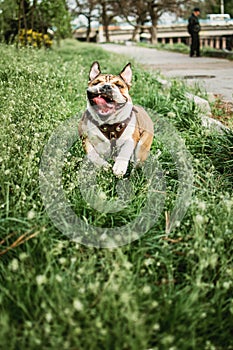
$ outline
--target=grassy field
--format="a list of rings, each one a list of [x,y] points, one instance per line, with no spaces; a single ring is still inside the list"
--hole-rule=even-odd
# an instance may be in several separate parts
[[[166,184],[166,197],[163,210],[159,218],[149,230],[139,239],[127,245],[113,249],[88,247],[70,240],[53,225],[45,209],[41,198],[39,182],[39,169],[43,150],[54,130],[68,119],[84,111],[86,103],[85,92],[90,64],[95,60],[99,61],[104,71],[118,73],[128,61],[123,57],[110,55],[97,46],[67,41],[58,48],[46,51],[18,50],[13,47],[1,46],[0,76],[1,122],[0,187],[0,349],[19,350],[32,349],[105,350],[146,350],[233,349],[233,201],[232,192],[233,170],[233,131],[219,134],[201,127],[198,108],[189,100],[185,98],[186,87],[178,81],[172,81],[170,87],[162,88],[157,71],[152,75],[133,63],[134,80],[131,94],[134,102],[154,111],[162,118],[166,118],[184,141],[191,160],[194,176],[192,199],[185,216],[179,226],[166,237],[165,229],[169,215],[173,209],[179,183],[174,160],[162,139],[154,139],[151,154],[158,154],[158,161],[165,174]],[[143,175],[138,171],[131,182],[136,195],[126,209],[116,213],[100,213],[89,207],[79,190],[76,172],[84,155],[79,141],[70,150],[62,172],[64,189],[78,216],[99,227],[106,226],[110,228],[123,225],[137,216],[144,204],[145,190]],[[99,182],[109,199],[115,199],[116,180],[111,173],[100,172]],[[196,89],[195,93],[205,97],[205,92]]]

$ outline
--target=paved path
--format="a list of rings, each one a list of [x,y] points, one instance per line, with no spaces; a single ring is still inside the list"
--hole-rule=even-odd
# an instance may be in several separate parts
[[[110,44],[103,44],[102,46],[105,50],[125,55],[152,69],[159,70],[164,76],[171,77],[185,78],[189,84],[198,84],[208,92],[222,95],[224,100],[233,102],[233,62],[225,59],[203,57],[197,58],[195,57],[191,58],[185,54],[176,53],[141,47]]]

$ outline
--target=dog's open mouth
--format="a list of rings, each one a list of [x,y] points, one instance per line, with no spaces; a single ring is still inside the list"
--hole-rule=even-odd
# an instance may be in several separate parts
[[[92,94],[88,93],[88,97],[91,105],[96,109],[96,111],[99,115],[106,116],[107,116],[113,113],[123,105],[115,102],[112,97],[104,94]]]
[[[91,105],[96,108],[98,114],[104,115],[108,115],[113,113],[114,112],[116,108],[116,104],[112,98],[106,95],[102,95],[92,95],[91,98],[89,98]]]

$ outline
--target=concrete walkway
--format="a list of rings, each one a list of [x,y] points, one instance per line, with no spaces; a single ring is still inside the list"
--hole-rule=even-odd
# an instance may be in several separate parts
[[[103,49],[120,54],[126,55],[129,59],[133,59],[149,68],[160,71],[162,75],[169,77],[169,78],[174,77],[184,79],[186,80],[188,84],[198,84],[208,92],[221,95],[224,100],[233,102],[233,62],[225,59],[203,57],[197,58],[195,57],[191,58],[185,54],[162,51],[159,50],[134,46],[129,46],[110,44],[101,45]]]

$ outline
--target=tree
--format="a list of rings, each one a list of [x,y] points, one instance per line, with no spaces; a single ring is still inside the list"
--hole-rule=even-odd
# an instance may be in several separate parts
[[[58,44],[59,44],[61,38],[69,37],[71,33],[71,26],[70,24],[71,18],[69,13],[67,4],[65,0],[42,0],[38,6],[38,17],[42,31],[48,30],[48,28],[54,28],[55,34]]]
[[[232,19],[233,17],[233,11],[232,0],[226,0],[224,1],[225,5],[225,13],[231,14],[230,15]]]
[[[106,41],[108,42],[110,41],[109,30],[109,26],[115,17],[119,15],[120,14],[118,1],[110,0],[99,0],[98,3],[99,7],[100,17],[101,23],[102,23]]]
[[[169,12],[177,14],[182,12],[184,5],[192,3],[188,0],[144,0],[146,1],[137,0],[133,1],[133,0],[129,1],[127,7],[123,6],[124,1],[122,0],[120,6],[122,8],[121,12],[124,17],[129,21],[129,17],[134,16],[136,20],[136,24],[134,24],[136,32],[140,28],[146,28],[150,31],[151,37],[151,43],[157,43],[157,27],[159,18],[166,12]],[[145,25],[146,21],[150,24]],[[132,24],[132,21],[129,22]]]
[[[12,42],[12,38],[14,39],[17,34],[23,29],[25,34],[24,39],[26,46],[28,42],[27,37],[28,30],[32,31],[34,30],[46,35],[48,28],[54,27],[58,43],[62,37],[63,38],[71,35],[70,16],[66,0],[0,0],[1,31],[6,43]]]
[[[76,7],[72,12],[73,16],[74,14],[79,15],[83,15],[87,20],[87,26],[86,39],[88,42],[90,41],[91,27],[93,21],[99,19],[97,8],[98,0],[85,0],[87,1],[81,0],[76,0]]]
[[[144,0],[130,0],[126,2],[124,1],[126,0],[120,0],[119,3],[119,10],[121,14],[127,21],[129,23],[134,27],[134,30],[132,36],[132,41],[135,41],[136,37],[137,33],[138,35],[139,30],[143,30],[144,26],[145,28],[145,23],[149,20],[148,16],[148,12],[147,8],[144,3]]]
[[[87,20],[87,31],[86,40],[89,41],[90,39],[91,28],[91,24],[94,20],[98,20],[103,26],[106,41],[110,41],[109,30],[108,31],[109,26],[113,20],[119,13],[118,1],[114,0],[76,0],[77,8],[72,12],[78,15],[84,15]]]
[[[0,3],[0,27],[1,39],[2,39],[7,43],[12,43],[18,31],[18,6],[15,0],[2,0]]]
[[[205,0],[202,6],[206,14],[207,13],[220,13],[221,0],[208,0],[210,1]],[[227,13],[231,15],[232,18],[233,16],[233,11],[232,0],[225,0],[223,1],[224,7],[224,13]]]

